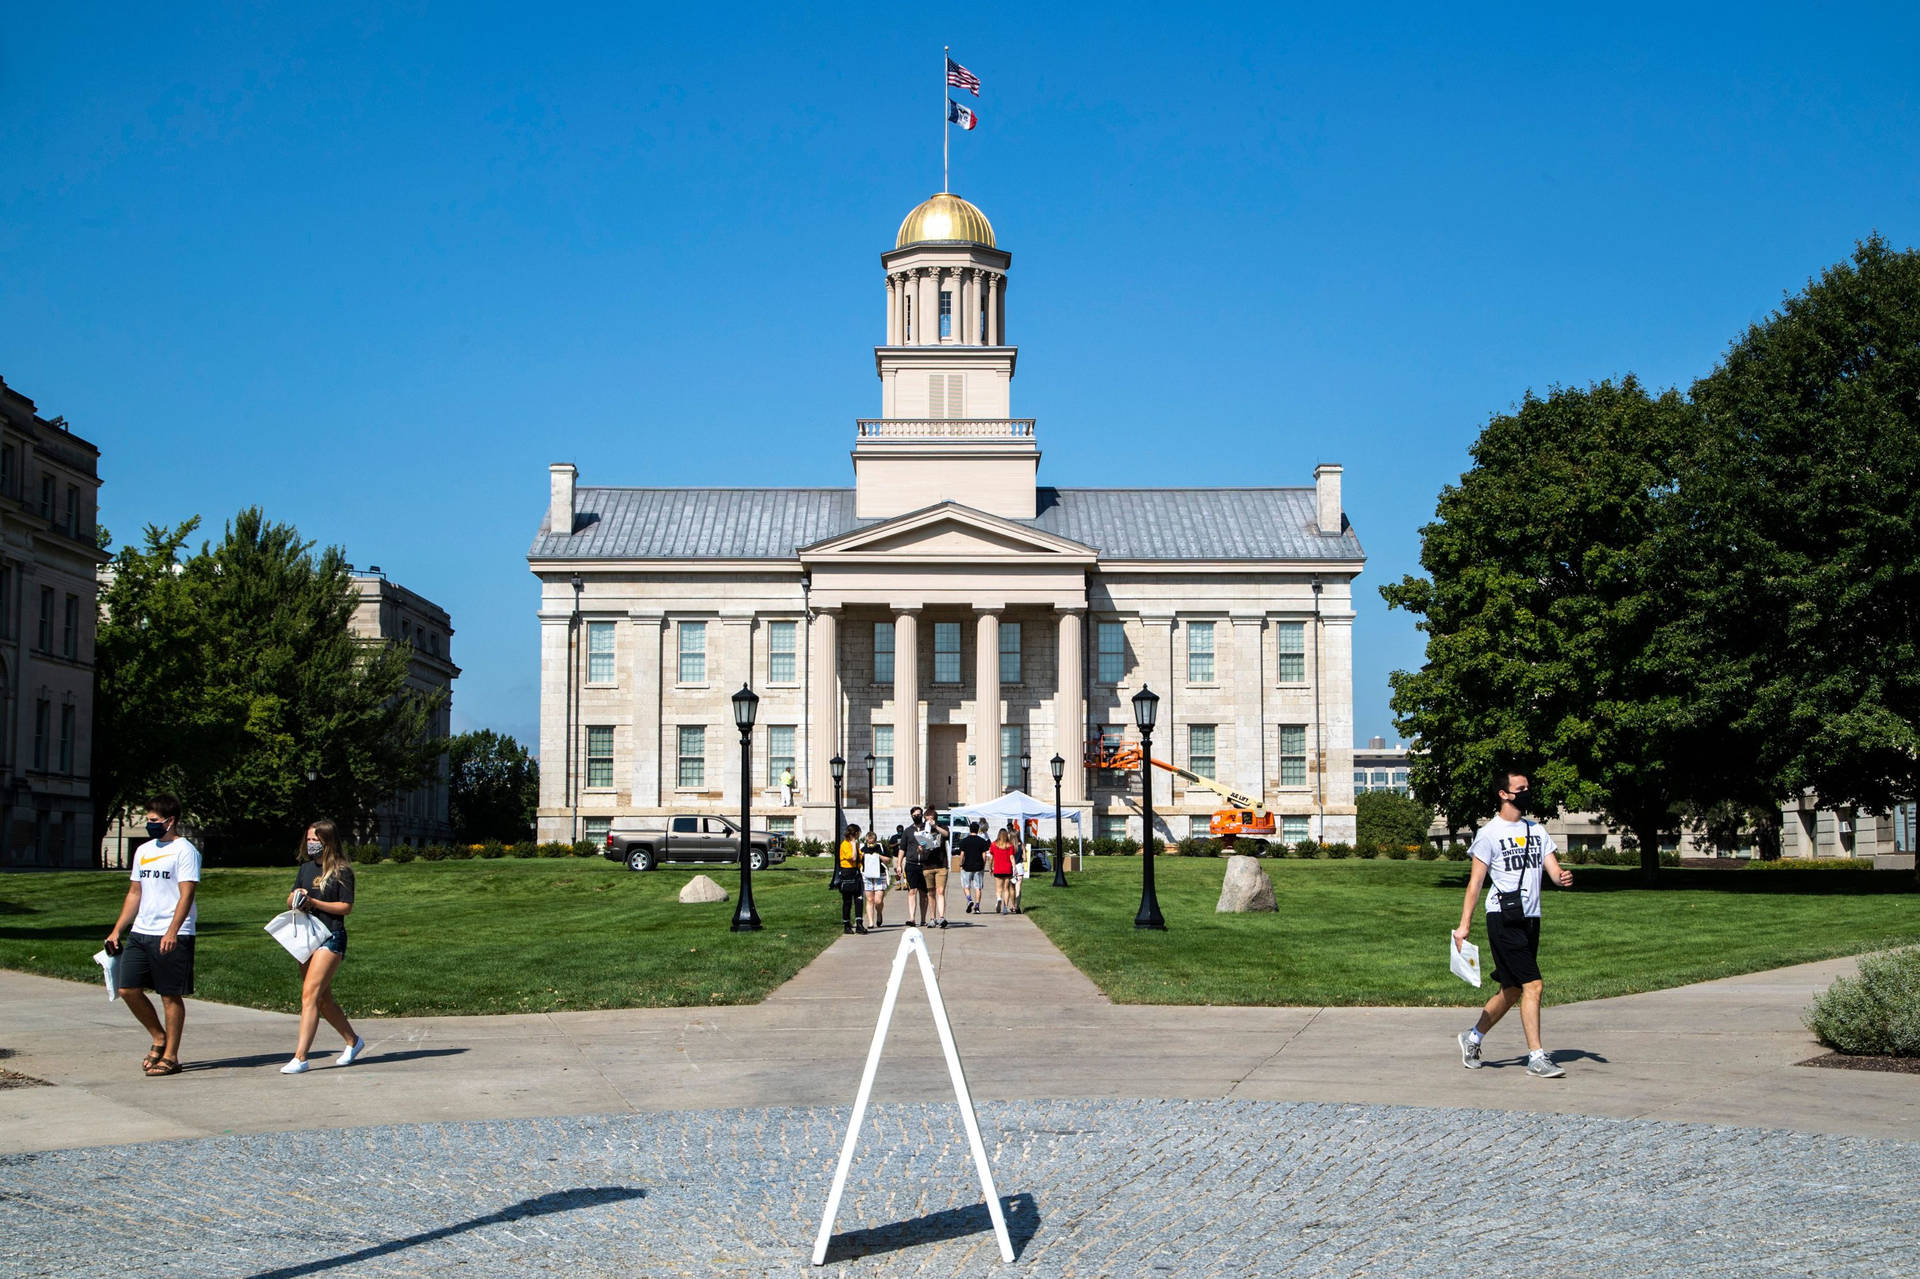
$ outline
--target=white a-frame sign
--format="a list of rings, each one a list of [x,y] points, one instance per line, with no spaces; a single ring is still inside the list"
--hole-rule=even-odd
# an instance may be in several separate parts
[[[978,1125],[975,1110],[922,931],[910,927],[904,932],[892,966],[874,1038],[861,1079],[847,1133],[813,1251],[813,1265],[823,1264],[875,1079],[877,1069],[901,987],[909,952],[917,957],[946,1061],[1003,1262],[1011,1263],[1015,1256]]]

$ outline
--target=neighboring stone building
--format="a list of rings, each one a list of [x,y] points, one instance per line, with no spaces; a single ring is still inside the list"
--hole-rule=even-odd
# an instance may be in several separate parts
[[[1912,866],[1915,847],[1915,804],[1908,802],[1885,814],[1863,814],[1851,809],[1821,808],[1811,793],[1798,804],[1782,805],[1781,856],[1805,858],[1872,858],[1889,867]],[[1551,814],[1543,823],[1560,847],[1590,851],[1623,847],[1622,834],[1607,827],[1596,813],[1575,812]],[[1375,737],[1366,749],[1355,749],[1355,788],[1396,789],[1387,779],[1402,778],[1397,790],[1406,793],[1409,751],[1403,746],[1386,747],[1383,739]],[[1702,834],[1677,828],[1662,835],[1662,850],[1690,856],[1753,856],[1757,853],[1750,833],[1742,848],[1716,850]],[[1444,823],[1437,820],[1428,833],[1435,842],[1444,843],[1450,835]],[[1469,833],[1462,829],[1451,833],[1463,839]]]
[[[453,630],[447,611],[412,591],[390,581],[377,565],[351,576],[359,600],[349,626],[358,635],[383,638],[412,647],[408,687],[425,693],[445,689],[448,695],[431,727],[432,733],[444,742],[450,735],[451,683],[461,674],[450,653]],[[377,811],[378,841],[384,846],[446,842],[453,836],[449,816],[448,762],[442,752],[437,775],[429,785],[393,799]]]
[[[1008,255],[977,207],[943,193],[913,209],[885,254],[885,341],[874,350],[882,416],[854,423],[852,488],[783,489],[582,487],[573,464],[550,467],[550,505],[528,556],[542,589],[540,839],[596,838],[612,818],[687,810],[739,811],[740,756],[728,698],[746,682],[761,696],[749,783],[756,812],[778,828],[824,836],[834,820],[830,758],[846,759],[847,808],[863,817],[870,800],[865,757],[875,757],[872,803],[887,830],[915,803],[966,804],[1021,786],[1020,755],[1031,755],[1030,791],[1048,794],[1053,753],[1066,759],[1065,804],[1093,815],[1096,832],[1139,834],[1138,776],[1082,769],[1085,739],[1105,731],[1134,736],[1129,699],[1144,682],[1162,697],[1154,755],[1265,796],[1289,838],[1352,839],[1351,584],[1365,557],[1341,510],[1341,467],[1317,466],[1313,486],[1198,489],[1052,487],[1041,483],[1035,422],[1009,416],[1017,349],[1006,342]],[[1213,797],[1154,770],[1155,809],[1174,836],[1205,828]],[[778,777],[790,765],[801,781],[793,806],[782,806]]]
[[[67,428],[63,418],[41,419],[32,400],[0,382],[0,807],[0,865],[90,866],[95,858],[90,782],[97,569],[109,558],[96,547],[96,527],[99,451]]]

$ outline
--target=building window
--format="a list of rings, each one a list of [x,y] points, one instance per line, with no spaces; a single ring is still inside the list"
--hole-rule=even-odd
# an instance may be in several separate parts
[[[1370,784],[1374,789],[1386,790],[1391,788],[1391,779],[1390,772],[1386,770],[1372,770]]]
[[[959,684],[961,680],[961,625],[956,622],[936,622],[934,626],[934,683],[939,684]]]
[[[1099,819],[1098,837],[1118,840],[1127,838],[1127,819],[1125,815],[1102,815]]]
[[[587,744],[586,749],[587,768],[586,785],[590,788],[611,788],[613,784],[613,748],[614,730],[612,726],[598,725],[586,727]]]
[[[1106,724],[1092,726],[1092,734],[1098,738],[1102,756],[1108,755],[1123,745],[1125,728],[1120,724]],[[1125,785],[1129,774],[1129,770],[1117,769],[1095,769],[1093,782],[1095,786],[1116,787]]]
[[[797,681],[797,623],[793,621],[775,621],[769,624],[769,669],[768,678],[771,683],[792,683]]]
[[[62,706],[59,748],[59,772],[71,776],[74,771],[74,756],[77,712],[73,705]]]
[[[1213,778],[1216,772],[1216,725],[1195,725],[1189,727],[1189,770],[1204,777]]]
[[[678,657],[678,682],[682,684],[703,684],[706,680],[706,622],[686,621],[679,624]]]
[[[17,482],[16,465],[16,450],[13,444],[0,445],[0,493],[9,496],[15,495]]]
[[[54,603],[55,593],[52,587],[42,586],[40,593],[40,612],[37,648],[44,652],[52,652],[54,617]]]
[[[939,295],[939,334],[942,339],[952,338],[953,334],[953,295],[951,291],[942,290]]]
[[[1303,683],[1306,679],[1305,650],[1305,622],[1284,622],[1277,625],[1278,655],[1276,670],[1277,680],[1282,683]]]
[[[43,475],[41,480],[40,499],[40,513],[43,519],[52,522],[54,513],[54,503],[55,481],[51,475]]]
[[[591,817],[582,819],[582,834],[585,841],[603,846],[610,831],[612,819],[607,817]]]
[[[779,785],[782,775],[794,769],[795,757],[796,725],[775,725],[768,728],[768,785]]]
[[[1310,839],[1310,819],[1306,816],[1286,816],[1281,819],[1281,837],[1284,843],[1295,844]]]
[[[999,638],[999,683],[1019,685],[1022,681],[1021,657],[1022,643],[1021,622],[1002,622],[998,628]]]
[[[1354,791],[1356,795],[1368,793],[1368,772],[1364,770],[1354,770],[1353,775],[1353,781]]]
[[[14,575],[12,566],[0,566],[0,638],[12,638],[14,634],[14,617],[12,605],[14,585]]]
[[[771,833],[786,836],[791,836],[795,834],[795,818],[790,816],[785,817],[773,816],[768,818],[768,828]]]
[[[873,625],[874,683],[891,684],[895,677],[895,626],[892,621],[878,622]]]
[[[1394,789],[1404,795],[1409,792],[1409,770],[1400,769],[1394,771],[1392,775],[1392,784]]]
[[[894,731],[892,725],[872,725],[872,751],[875,758],[874,784],[876,788],[894,786]]]
[[[1306,729],[1304,725],[1281,725],[1278,730],[1279,746],[1280,785],[1284,787],[1301,787],[1307,785],[1306,752]]]
[[[929,385],[929,417],[935,419],[960,419],[966,416],[964,374],[930,374]]]
[[[1121,682],[1125,673],[1124,656],[1124,628],[1122,623],[1102,621],[1098,624],[1097,641],[1097,679],[1099,683],[1116,684]]]
[[[79,648],[79,627],[80,623],[79,600],[77,595],[69,593],[65,598],[65,608],[62,652],[68,659],[77,659]]]
[[[677,785],[681,788],[704,788],[705,728],[699,725],[680,725],[678,729],[678,760]]]
[[[65,529],[69,536],[78,538],[80,529],[79,514],[80,491],[77,486],[69,485],[66,490],[65,521]]]
[[[587,676],[589,684],[601,684],[612,685],[615,681],[615,657],[616,623],[611,621],[591,621],[587,623],[588,645],[588,669]]]
[[[51,721],[51,702],[45,699],[41,699],[36,702],[33,754],[34,768],[43,772],[47,770]]]
[[[1024,725],[1002,725],[1000,731],[1000,784],[1004,791],[1021,787],[1023,781],[1019,757],[1022,753],[1024,744]]]
[[[1187,627],[1188,665],[1188,678],[1190,683],[1212,683],[1215,678],[1214,639],[1214,622],[1190,622]]]
[[[904,296],[903,321],[903,340],[910,345],[913,341],[913,296],[910,291]]]

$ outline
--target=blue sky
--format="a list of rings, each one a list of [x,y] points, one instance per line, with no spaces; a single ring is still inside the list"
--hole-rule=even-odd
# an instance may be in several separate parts
[[[983,77],[979,130],[954,136],[954,188],[985,208],[1013,259],[1008,328],[1021,350],[1015,412],[1039,419],[1045,481],[1065,485],[1309,483],[1315,461],[1344,462],[1348,511],[1372,559],[1358,586],[1356,732],[1392,736],[1386,673],[1420,663],[1420,635],[1376,590],[1417,567],[1418,531],[1488,417],[1533,390],[1635,373],[1655,387],[1708,371],[1731,338],[1876,228],[1901,247],[1920,239],[1920,23],[1910,6],[1662,6],[1579,15],[1516,9],[1117,5],[867,7],[363,6],[129,7],[70,4],[10,13],[0,64],[0,376],[103,448],[102,517],[120,540],[198,512],[214,527],[249,503],[448,606],[456,623],[455,726],[496,726],[531,743],[537,720],[536,592],[523,557],[544,506],[548,462],[575,460],[586,484],[849,484],[852,419],[879,412],[870,348],[882,333],[882,251],[905,211],[939,186],[940,46]]]

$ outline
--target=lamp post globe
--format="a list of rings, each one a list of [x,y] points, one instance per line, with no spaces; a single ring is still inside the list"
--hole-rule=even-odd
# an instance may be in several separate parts
[[[1061,790],[1066,760],[1056,752],[1049,761],[1049,765],[1055,788],[1056,830],[1053,887],[1068,887],[1064,873],[1065,851],[1064,847]]]
[[[1145,684],[1132,699],[1136,723],[1142,738],[1141,752],[1143,829],[1142,848],[1142,897],[1135,921],[1136,929],[1166,930],[1166,924],[1157,899],[1154,873],[1151,740],[1157,717],[1159,698]]]
[[[1030,793],[1031,754],[1024,749],[1019,759],[1021,768],[1022,782],[1021,789],[1023,793]]]
[[[740,734],[741,755],[740,776],[741,809],[740,813],[739,852],[740,889],[738,902],[730,923],[730,931],[739,932],[759,931],[762,927],[752,894],[751,811],[751,737],[757,716],[758,696],[745,684],[731,698],[734,720]]]

